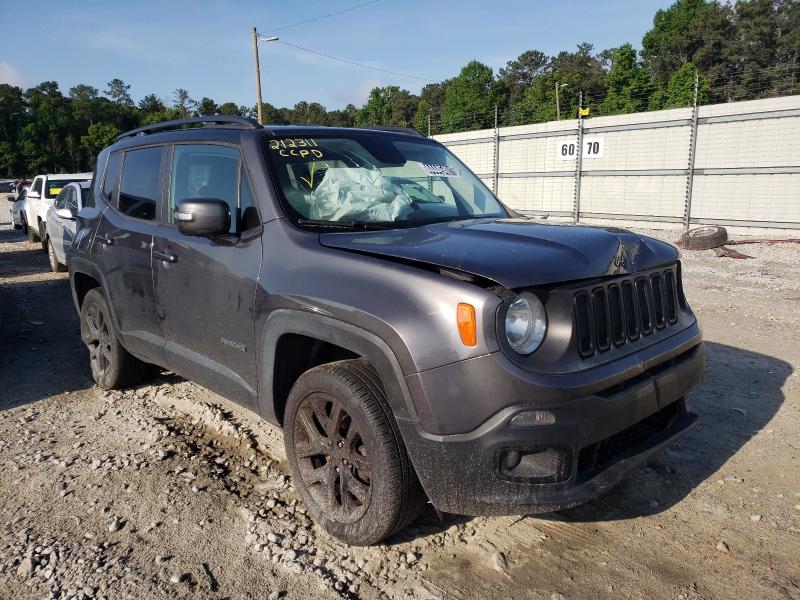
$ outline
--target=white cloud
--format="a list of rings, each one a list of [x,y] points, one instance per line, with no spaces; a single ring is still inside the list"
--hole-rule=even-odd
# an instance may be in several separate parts
[[[5,83],[16,86],[23,87],[27,87],[27,81],[16,69],[6,62],[0,61],[0,83]]]
[[[334,91],[332,95],[335,101],[342,103],[344,105],[351,103],[358,107],[364,104],[373,88],[385,85],[382,80],[372,78],[363,81],[355,87],[349,87],[346,89],[339,89]]]

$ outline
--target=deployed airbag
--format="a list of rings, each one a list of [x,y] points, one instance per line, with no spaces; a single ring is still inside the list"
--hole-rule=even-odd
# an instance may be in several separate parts
[[[310,218],[314,219],[335,221],[344,220],[355,220],[373,222],[394,221],[402,218],[412,210],[412,200],[402,188],[376,171],[360,168],[328,168],[323,179],[311,195]]]

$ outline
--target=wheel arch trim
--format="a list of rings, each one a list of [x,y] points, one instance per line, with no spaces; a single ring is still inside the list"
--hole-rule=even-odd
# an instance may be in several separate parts
[[[258,407],[262,417],[278,425],[274,392],[274,372],[278,342],[285,334],[297,334],[339,346],[367,359],[380,375],[389,405],[395,418],[414,421],[419,420],[399,362],[391,349],[381,338],[370,332],[345,322],[329,317],[293,309],[277,309],[271,313],[264,324],[259,351],[258,376]]]

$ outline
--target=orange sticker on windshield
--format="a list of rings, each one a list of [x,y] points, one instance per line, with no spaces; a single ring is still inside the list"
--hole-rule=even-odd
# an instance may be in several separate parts
[[[287,157],[298,157],[303,158],[307,157],[322,158],[323,152],[318,149],[318,145],[314,139],[306,138],[297,138],[293,139],[274,139],[269,141],[270,150],[277,151],[280,156]]]

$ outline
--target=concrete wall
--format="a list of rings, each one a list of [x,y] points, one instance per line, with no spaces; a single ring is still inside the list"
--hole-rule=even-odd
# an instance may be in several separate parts
[[[577,172],[577,154],[563,161],[559,151],[564,144],[577,144],[578,121],[571,120],[435,136],[493,188],[502,200],[517,211],[554,218],[574,218],[577,196],[580,219],[629,220],[684,224],[689,223],[717,223],[733,226],[800,230],[800,95],[780,98],[698,107],[695,120],[692,108],[678,109],[584,119],[583,142],[597,141],[602,144],[602,157],[584,154],[580,176]]]

